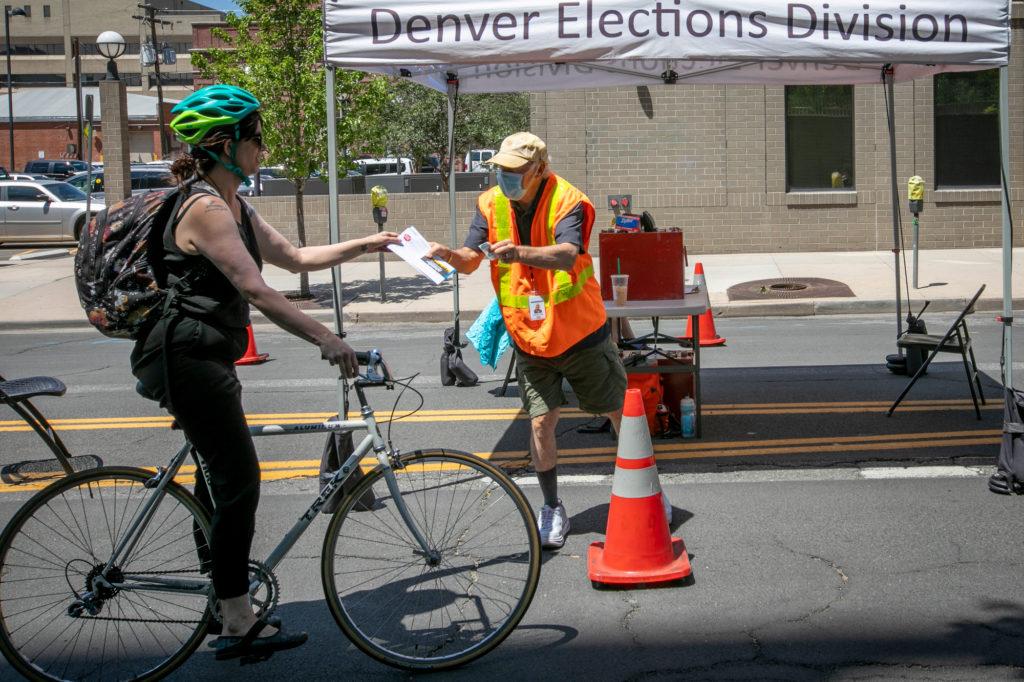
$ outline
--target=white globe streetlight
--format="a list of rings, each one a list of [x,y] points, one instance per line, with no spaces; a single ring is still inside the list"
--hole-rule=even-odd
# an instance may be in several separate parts
[[[97,37],[97,47],[100,54],[108,59],[106,80],[119,80],[117,68],[115,60],[126,52],[126,42],[122,35],[114,31],[105,31]]]

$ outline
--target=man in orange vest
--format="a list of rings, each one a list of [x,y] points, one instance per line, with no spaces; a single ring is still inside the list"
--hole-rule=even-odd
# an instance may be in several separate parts
[[[555,434],[561,407],[566,401],[562,389],[563,377],[570,383],[583,411],[607,416],[618,430],[627,382],[624,368],[612,340],[588,245],[596,213],[590,200],[580,191],[550,170],[546,145],[539,137],[525,131],[506,137],[498,153],[488,162],[497,167],[498,186],[481,193],[465,245],[457,249],[434,243],[428,255],[441,257],[463,274],[474,272],[486,256],[491,262],[491,278],[516,355],[517,378],[525,410],[531,417],[531,452],[544,500],[538,522],[543,547],[561,548],[571,525],[557,492],[557,451]]]

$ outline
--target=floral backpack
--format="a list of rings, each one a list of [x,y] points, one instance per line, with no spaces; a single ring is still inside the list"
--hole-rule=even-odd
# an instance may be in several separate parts
[[[164,229],[189,195],[190,183],[174,188],[133,196],[99,212],[82,232],[75,260],[75,277],[78,296],[91,324],[108,337],[137,339],[154,323],[173,298],[173,292],[166,289],[166,276],[161,265],[163,252],[162,237]]]

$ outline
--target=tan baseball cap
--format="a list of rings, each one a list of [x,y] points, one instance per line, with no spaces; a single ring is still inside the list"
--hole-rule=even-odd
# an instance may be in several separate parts
[[[487,162],[511,170],[517,169],[535,160],[540,160],[547,162],[548,156],[545,142],[534,134],[527,132],[517,132],[504,139],[498,153]]]

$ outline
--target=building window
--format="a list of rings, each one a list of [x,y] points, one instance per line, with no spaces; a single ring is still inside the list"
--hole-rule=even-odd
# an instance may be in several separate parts
[[[854,165],[854,122],[853,87],[834,85],[786,86],[786,175],[787,191],[850,189],[855,188]]]
[[[81,56],[92,56],[100,54],[96,43],[96,36],[79,36],[80,52]],[[126,42],[126,55],[138,55],[140,51],[140,42]]]
[[[64,55],[64,44],[62,40],[58,42],[50,42],[12,43],[10,52],[12,56],[39,55]],[[0,55],[5,55],[7,52],[6,48],[0,43]]]
[[[26,18],[30,18],[31,16],[31,6],[29,5],[24,5],[23,8]]]
[[[168,73],[160,73],[160,83],[164,86],[190,86],[194,85],[194,74],[185,72],[172,72]],[[148,88],[155,88],[157,84],[157,80],[154,73],[147,74]]]
[[[62,74],[15,74],[11,77],[15,87],[52,87],[65,85],[65,76]]]
[[[934,116],[935,184],[937,188],[991,187],[1000,185],[999,86],[999,74],[997,68],[988,71],[940,74],[934,77]]]
[[[43,5],[43,17],[46,18],[50,18],[51,16],[51,6],[49,5]]]
[[[121,72],[119,75],[120,80],[128,87],[140,87],[142,84],[142,75],[139,73],[129,73]],[[81,77],[83,86],[94,86],[106,78],[106,73],[83,73]]]

